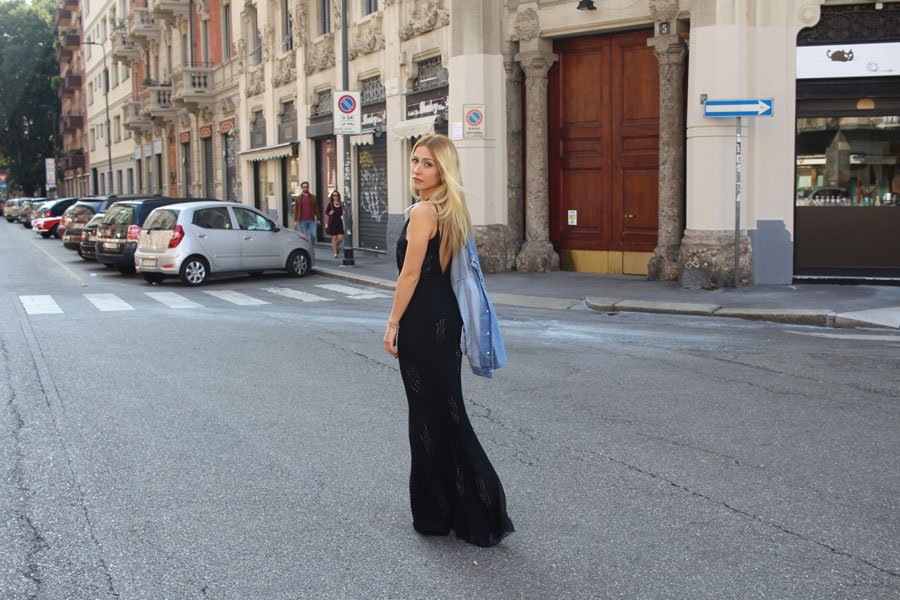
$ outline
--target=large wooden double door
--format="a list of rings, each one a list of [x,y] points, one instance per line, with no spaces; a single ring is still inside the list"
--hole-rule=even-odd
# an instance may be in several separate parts
[[[645,274],[647,262],[658,240],[659,90],[658,61],[645,41],[653,33],[649,30],[557,40],[553,48],[560,58],[549,73],[549,95],[550,237],[560,255],[562,268],[581,271]]]

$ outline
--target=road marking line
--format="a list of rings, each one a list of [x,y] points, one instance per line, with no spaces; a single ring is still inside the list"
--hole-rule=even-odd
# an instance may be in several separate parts
[[[872,341],[895,341],[900,340],[900,336],[896,335],[882,335],[852,334],[830,333],[795,331],[788,330],[787,332],[792,334],[826,338],[837,339]]]
[[[62,310],[50,295],[27,295],[25,296],[19,296],[21,303],[27,314],[31,315],[44,314],[63,314]]]
[[[227,291],[204,291],[204,293],[208,294],[234,304],[242,306],[262,305],[269,304],[268,302],[234,291]]]
[[[65,271],[67,275],[68,275],[76,281],[80,283],[84,283],[84,280],[79,275],[64,264],[58,259],[52,255],[45,249],[38,244],[36,240],[31,240],[31,242],[36,248],[42,252],[52,261]]]
[[[168,292],[145,292],[145,294],[155,300],[172,308],[178,309],[185,308],[202,308],[202,305],[192,301],[176,293]]]
[[[318,287],[346,295],[353,299],[371,299],[389,297],[385,294],[374,292],[370,289],[365,289],[357,288],[340,284],[319,284],[315,287]]]
[[[331,299],[289,288],[272,287],[262,288],[262,289],[270,293],[293,299],[299,300],[304,302],[308,302],[331,301]]]
[[[90,302],[99,310],[105,312],[135,310],[134,307],[118,297],[114,294],[84,294],[84,297]]]

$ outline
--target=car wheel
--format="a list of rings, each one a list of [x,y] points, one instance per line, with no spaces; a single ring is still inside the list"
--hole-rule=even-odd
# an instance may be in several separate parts
[[[133,274],[137,271],[133,265],[116,265],[115,267],[118,272],[123,275],[128,274]]]
[[[87,260],[85,257],[83,252],[80,247],[77,250],[77,252],[78,256],[85,260]]]
[[[179,276],[182,283],[189,286],[198,286],[204,283],[207,278],[209,271],[209,266],[205,259],[199,256],[191,256],[184,261],[180,270]]]
[[[305,276],[309,272],[310,264],[309,255],[304,251],[299,249],[292,252],[288,258],[286,268],[289,274],[299,277]]]
[[[50,232],[50,235],[59,239],[58,228],[58,226],[53,226]]]
[[[162,282],[165,278],[165,276],[161,274],[157,273],[144,273],[143,277],[147,283],[154,284],[158,284]]]
[[[52,234],[49,232],[40,232],[40,234],[42,237],[42,238],[46,239],[50,238]]]

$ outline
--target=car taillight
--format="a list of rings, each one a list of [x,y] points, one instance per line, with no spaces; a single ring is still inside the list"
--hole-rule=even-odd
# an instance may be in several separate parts
[[[138,241],[140,237],[141,230],[139,226],[135,225],[130,225],[127,230],[126,241]]]
[[[172,232],[172,236],[168,244],[168,248],[174,248],[178,246],[184,237],[185,233],[181,225],[176,225]]]

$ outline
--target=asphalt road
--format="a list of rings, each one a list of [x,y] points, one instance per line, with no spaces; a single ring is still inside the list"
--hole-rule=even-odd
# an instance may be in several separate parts
[[[504,483],[516,532],[495,549],[479,549],[455,538],[421,538],[411,529],[407,485],[409,463],[405,400],[396,363],[380,347],[390,294],[314,275],[299,280],[278,274],[224,279],[194,290],[173,282],[154,286],[80,260],[74,253],[3,220],[0,236],[0,599],[183,599],[413,598],[858,599],[900,598],[900,335],[878,331],[842,331],[721,319],[500,307],[510,362],[489,381],[464,373],[464,390],[473,425]]]

